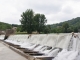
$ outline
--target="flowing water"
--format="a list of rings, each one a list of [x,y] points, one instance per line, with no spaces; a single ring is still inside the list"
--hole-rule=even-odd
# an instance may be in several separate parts
[[[24,35],[11,35],[8,39],[10,40],[23,42],[27,42],[36,44],[40,44],[45,46],[58,47],[63,49],[64,50],[64,54],[62,50],[59,54],[58,52],[58,55],[52,60],[76,60],[74,59],[79,60],[80,56],[80,33],[78,33],[76,37],[74,35],[73,37],[71,33],[62,33],[60,34],[32,34],[30,38],[28,38],[29,35],[28,34]],[[73,57],[74,57],[74,58],[73,59]]]

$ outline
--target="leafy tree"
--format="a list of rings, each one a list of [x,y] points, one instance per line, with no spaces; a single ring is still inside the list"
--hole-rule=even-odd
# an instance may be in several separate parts
[[[62,26],[57,26],[57,27],[52,29],[52,32],[55,33],[63,33],[64,31]]]
[[[47,34],[47,33],[51,33],[51,29],[50,25],[46,25],[43,32]]]
[[[65,34],[66,33],[68,32],[69,24],[68,23],[65,23],[62,25],[64,29]]]
[[[32,33],[33,29],[33,20],[34,14],[33,10],[29,9],[26,10],[26,11],[22,13],[20,23],[21,21],[22,31],[27,31],[27,33]]]
[[[74,31],[73,27],[70,27],[66,30],[68,30],[68,33],[74,32]]]
[[[78,27],[74,27],[74,32],[78,32]]]
[[[34,16],[35,26],[35,31],[36,29],[39,33],[43,31],[45,26],[45,24],[47,21],[47,20],[44,14],[37,14]]]

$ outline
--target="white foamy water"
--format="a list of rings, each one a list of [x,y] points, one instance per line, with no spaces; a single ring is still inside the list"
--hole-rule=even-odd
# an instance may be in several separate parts
[[[75,60],[75,59],[79,60],[80,56],[80,55],[77,54],[80,52],[80,32],[77,37],[73,36],[73,38],[71,33],[64,33],[66,34],[60,33],[62,34],[39,34],[35,35],[37,34],[32,34],[30,38],[28,40],[28,35],[13,35],[8,38],[8,40],[14,43],[15,43],[14,40],[15,42],[16,40],[16,44],[20,42],[22,43],[20,44],[24,43],[26,44],[23,44],[23,47],[29,45],[31,43],[36,44],[40,44],[42,46],[50,46],[54,48],[55,47],[62,48],[63,50],[57,54],[55,52],[55,58],[52,60]],[[37,50],[41,49],[39,48],[35,49]]]

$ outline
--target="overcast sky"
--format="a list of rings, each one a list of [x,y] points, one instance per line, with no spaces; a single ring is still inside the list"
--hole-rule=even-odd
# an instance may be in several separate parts
[[[32,10],[36,13],[46,14],[45,15],[47,19],[47,24],[50,24],[57,23],[72,19],[73,18],[80,17],[80,0],[0,0],[0,22],[4,22],[12,24],[20,24],[20,21],[19,21],[21,17],[20,17],[22,13],[23,12],[27,10],[28,9],[34,9]]]

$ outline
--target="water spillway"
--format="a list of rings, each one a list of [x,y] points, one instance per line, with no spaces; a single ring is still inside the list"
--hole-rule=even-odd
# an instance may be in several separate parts
[[[55,48],[60,48],[63,50],[58,52],[59,51],[55,50],[57,52],[54,53],[55,58],[51,60],[72,60],[77,59],[78,60],[80,57],[79,58],[80,54],[79,56],[80,46],[80,33],[79,33],[75,36],[74,34],[73,37],[71,33],[62,33],[60,34],[37,34],[27,35],[29,34],[21,35],[10,35],[7,40],[4,40],[11,43],[25,46],[25,48],[32,49],[35,47],[36,47],[37,44],[42,45],[35,49],[36,50],[37,49],[38,50],[42,47],[47,48],[44,46]],[[1,36],[1,38],[3,37],[5,36]],[[53,55],[53,54],[49,54],[52,55]],[[46,52],[47,54],[47,51]],[[75,58],[72,58],[73,57]]]
[[[57,42],[56,47],[61,47],[59,48],[67,49],[72,35],[70,34],[60,34],[58,37],[58,38]]]

